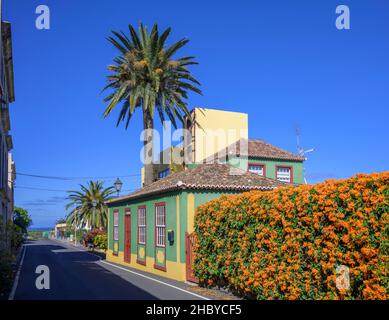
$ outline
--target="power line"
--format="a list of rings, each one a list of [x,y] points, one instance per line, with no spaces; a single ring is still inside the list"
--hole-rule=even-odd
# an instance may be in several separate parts
[[[22,189],[37,190],[44,191],[48,191],[65,192],[70,190],[51,189],[39,188],[34,187],[22,186],[15,186],[14,188]]]
[[[63,192],[65,192],[74,191],[74,190],[56,189],[51,189],[41,188],[26,186],[19,186],[17,185],[13,188],[24,189],[34,190],[45,191]],[[122,192],[131,192],[139,189],[128,189],[126,190],[122,190]]]
[[[122,175],[116,176],[96,177],[91,177],[93,176],[85,177],[62,177],[56,176],[40,175],[36,174],[24,173],[17,172],[13,174],[15,174],[21,176],[25,176],[29,177],[45,179],[58,180],[64,180],[68,181],[72,180],[89,179],[112,179],[121,178],[136,177],[142,175],[140,174]]]
[[[19,176],[23,176],[41,179],[57,180],[66,181],[71,181],[85,179],[109,179],[124,178],[137,177],[141,175],[139,174],[123,175],[116,176],[96,177],[71,177],[43,175],[37,174],[17,172],[16,173],[12,173]],[[44,188],[25,186],[15,185],[14,188],[20,189],[24,189],[42,191],[63,192],[67,192],[72,191],[72,190]],[[136,190],[138,189],[128,189],[126,190],[122,190],[122,192],[131,192]],[[15,182],[13,181],[8,181],[13,183]]]

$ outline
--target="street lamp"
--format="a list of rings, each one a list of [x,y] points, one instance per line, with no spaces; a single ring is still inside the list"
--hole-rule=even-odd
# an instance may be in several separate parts
[[[123,184],[121,180],[118,177],[117,179],[114,183],[114,186],[117,192],[118,197],[121,190]]]

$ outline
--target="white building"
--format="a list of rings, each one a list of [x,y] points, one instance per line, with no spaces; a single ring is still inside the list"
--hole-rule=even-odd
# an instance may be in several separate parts
[[[15,167],[11,152],[13,148],[13,142],[10,134],[11,124],[10,126],[9,105],[15,100],[14,91],[13,59],[12,54],[11,25],[9,22],[4,22],[1,18],[0,31],[1,38],[0,45],[0,129],[0,215],[3,221],[7,221],[12,219],[12,215],[14,203],[14,191]]]

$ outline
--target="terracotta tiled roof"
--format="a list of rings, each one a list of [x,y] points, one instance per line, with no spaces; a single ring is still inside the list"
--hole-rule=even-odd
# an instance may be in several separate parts
[[[224,158],[228,154],[229,156],[234,155],[253,157],[268,159],[282,160],[297,161],[301,162],[305,160],[305,158],[291,152],[284,150],[273,145],[269,144],[262,140],[258,139],[249,139],[248,141],[245,139],[241,139],[241,140],[229,146],[225,149],[220,151],[206,160],[209,163],[213,159],[219,159]],[[241,146],[249,150],[240,150]]]
[[[115,198],[107,201],[108,204],[118,202],[135,199],[141,197],[164,193],[176,190],[188,189],[195,190],[224,190],[229,191],[268,190],[274,189],[278,186],[284,186],[287,184],[268,178],[224,164],[200,164],[197,167],[172,174],[128,195]]]

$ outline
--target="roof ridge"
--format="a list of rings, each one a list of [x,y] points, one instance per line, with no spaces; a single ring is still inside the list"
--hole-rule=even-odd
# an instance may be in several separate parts
[[[164,178],[160,179],[141,189],[124,196],[107,201],[107,203],[113,203],[133,199],[144,196],[150,196],[156,194],[161,194],[175,190],[179,190],[187,188],[199,189],[222,190],[267,190],[276,188],[278,186],[289,185],[276,180],[255,174],[247,170],[241,169],[228,164],[216,163],[206,163],[200,164],[193,168],[174,173]]]
[[[243,156],[282,160],[299,161],[304,161],[305,158],[296,153],[290,151],[274,145],[262,139],[256,138],[240,138],[240,139],[232,143],[218,151],[214,153],[210,156],[205,159],[205,161],[210,160],[217,160],[226,156],[231,155],[243,155]],[[247,141],[247,150],[241,151],[241,141]]]
[[[249,138],[246,140],[251,141],[258,141],[262,142],[267,143],[264,139],[260,138]]]

